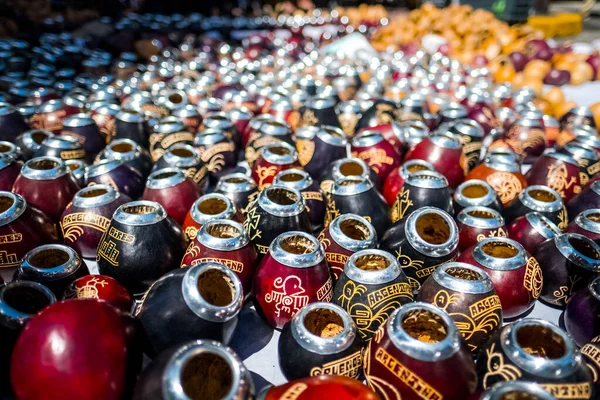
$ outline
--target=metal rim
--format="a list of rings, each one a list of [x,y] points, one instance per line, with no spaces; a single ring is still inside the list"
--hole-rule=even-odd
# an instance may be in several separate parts
[[[421,254],[431,257],[442,257],[451,253],[457,249],[458,245],[458,229],[454,220],[447,212],[435,207],[423,207],[409,214],[405,226],[406,236],[411,246]],[[419,235],[417,228],[417,222],[420,217],[427,213],[432,213],[440,216],[447,224],[449,228],[449,236],[446,242],[439,244],[432,244],[428,242]]]
[[[182,288],[183,297],[185,302],[192,311],[201,318],[216,323],[223,323],[230,320],[238,315],[242,307],[244,297],[241,282],[235,273],[221,263],[215,262],[205,262],[192,266],[190,266],[183,277]],[[209,303],[202,295],[198,286],[198,282],[201,275],[211,270],[215,270],[223,274],[231,283],[232,293],[232,300],[227,306],[217,306]]]
[[[494,287],[490,277],[487,272],[480,268],[463,262],[448,262],[435,269],[432,275],[433,276],[433,280],[443,287],[460,293],[479,294],[487,293],[493,290]],[[458,268],[470,270],[480,275],[480,279],[474,280],[468,280],[456,277],[447,272],[450,268]]]
[[[518,366],[524,370],[536,376],[542,376],[548,378],[558,378],[565,377],[573,373],[581,357],[575,354],[575,347],[572,341],[567,334],[553,324],[540,319],[528,318],[516,322],[504,328],[501,333],[501,345],[506,355]],[[535,356],[524,350],[517,340],[517,333],[519,329],[528,326],[540,326],[551,331],[553,335],[557,335],[564,341],[565,353],[561,358],[552,359]]]
[[[323,261],[325,256],[325,252],[321,243],[313,236],[307,233],[300,231],[292,231],[281,234],[275,238],[269,247],[269,252],[272,258],[283,265],[294,268],[309,268],[317,265]],[[286,251],[282,246],[282,242],[287,239],[295,236],[299,236],[310,241],[314,248],[310,253],[297,254]]]
[[[37,157],[27,161],[22,168],[21,175],[26,178],[33,180],[50,180],[57,179],[69,173],[69,170],[65,163],[60,158],[43,156],[45,157]],[[51,162],[55,164],[54,168],[46,169],[40,169],[34,168],[34,165],[41,162]]]
[[[147,179],[146,184],[146,189],[163,189],[175,186],[185,181],[186,175],[178,168],[170,167],[162,168],[155,171],[150,174]],[[170,176],[162,178],[159,176],[167,174]]]
[[[295,341],[306,350],[318,354],[330,355],[342,352],[350,347],[354,341],[356,337],[357,330],[356,326],[346,311],[337,305],[330,303],[319,302],[312,303],[302,308],[291,320],[291,333]],[[319,309],[323,309],[331,311],[338,315],[341,319],[344,326],[342,332],[332,337],[326,338],[313,334],[305,325],[305,317],[311,312]]]
[[[305,202],[300,192],[295,189],[280,185],[272,185],[260,192],[257,201],[257,205],[270,214],[281,217],[288,217],[301,214],[305,209]],[[279,204],[271,200],[268,195],[271,191],[280,190],[291,192],[295,197],[294,203],[287,205]]]
[[[505,225],[504,219],[498,211],[487,207],[475,206],[471,207],[468,207],[462,210],[457,216],[457,221],[465,225],[483,229],[496,229]],[[472,212],[479,212],[491,214],[491,218],[482,218],[471,215]]]
[[[71,248],[65,245],[53,244],[49,244],[45,245],[39,246],[31,250],[24,256],[18,269],[20,274],[26,280],[36,280],[52,281],[72,274],[79,269],[83,262],[77,253]],[[51,268],[40,268],[32,264],[32,258],[42,252],[50,250],[58,251],[68,254],[68,259],[64,263]]]
[[[343,272],[350,280],[366,284],[384,284],[392,281],[398,278],[403,273],[396,259],[388,252],[376,249],[364,249],[366,250],[361,250],[351,255],[345,264]],[[386,268],[379,270],[364,270],[357,266],[357,262],[361,257],[375,256],[383,258],[387,264]]]
[[[460,184],[457,188],[454,195],[454,199],[457,203],[463,207],[478,206],[487,206],[493,203],[496,198],[497,198],[497,194],[493,188],[486,181],[480,180],[469,180]],[[470,186],[484,186],[487,190],[487,194],[481,197],[476,198],[472,197],[468,197],[464,195],[463,191]]]
[[[73,199],[73,207],[88,208],[103,206],[110,203],[120,198],[121,194],[110,185],[99,184],[97,185],[89,186],[81,189],[76,193]],[[90,197],[85,196],[85,194],[98,190],[103,190],[106,192],[98,196]]]
[[[339,216],[332,221],[328,228],[331,236],[334,241],[343,248],[354,252],[377,247],[377,234],[373,226],[364,218],[355,214],[349,214],[344,214]],[[359,240],[351,238],[344,233],[341,227],[342,223],[350,220],[354,220],[366,227],[368,234],[364,240]]]
[[[139,200],[126,203],[120,206],[113,215],[114,220],[125,225],[141,226],[155,224],[163,220],[168,216],[162,205],[153,201]],[[146,208],[147,206],[146,212],[139,214],[133,214],[128,212],[128,209],[133,207],[141,207]]]
[[[238,356],[232,350],[221,343],[216,341],[204,340],[197,340],[181,345],[171,357],[166,366],[162,378],[163,397],[166,399],[179,400],[190,400],[188,396],[185,394],[181,380],[181,376],[187,362],[195,356],[205,353],[213,354],[222,358],[229,366],[232,376],[231,388],[223,400],[234,400],[238,398],[240,387],[244,379],[249,386],[247,390],[253,392],[253,385],[249,377],[249,373]]]
[[[486,238],[477,243],[473,249],[472,255],[477,262],[487,268],[504,271],[513,270],[518,269],[526,265],[527,257],[524,249],[521,244],[512,239],[501,237],[494,237],[490,238]],[[513,247],[517,252],[513,257],[505,258],[494,257],[486,253],[483,249],[483,247],[491,243],[499,243],[502,245]]]
[[[250,241],[247,233],[243,226],[237,222],[227,219],[213,219],[202,226],[199,230],[196,237],[198,242],[205,246],[214,250],[223,251],[232,251],[240,249],[246,246]],[[236,237],[222,238],[214,236],[209,232],[215,227],[224,225],[234,228],[239,234]]]
[[[236,213],[235,207],[230,199],[224,195],[219,193],[210,193],[212,194],[203,195],[194,202],[191,209],[191,218],[197,223],[202,225],[214,219],[232,219]],[[205,214],[200,209],[201,202],[216,199],[225,203],[225,209],[219,213],[215,214]]]
[[[450,357],[460,350],[462,341],[462,337],[456,328],[454,323],[446,312],[431,304],[420,302],[415,302],[406,304],[392,313],[386,326],[387,333],[393,343],[400,351],[417,360],[428,362],[434,362],[444,360]],[[435,315],[441,319],[447,328],[447,333],[444,339],[435,343],[427,343],[419,340],[411,336],[402,326],[402,322],[409,312],[413,312],[419,310],[426,311]]]

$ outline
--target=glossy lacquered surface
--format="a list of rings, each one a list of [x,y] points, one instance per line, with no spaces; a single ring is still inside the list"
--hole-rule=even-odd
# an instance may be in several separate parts
[[[141,361],[141,355],[135,348],[135,333],[133,320],[105,302],[89,299],[76,301],[67,301],[54,304],[32,319],[20,336],[13,352],[11,367],[11,381],[16,397],[20,399],[53,399],[57,398],[104,399],[120,399],[130,391],[130,378],[138,372]],[[38,384],[32,385],[32,380]]]

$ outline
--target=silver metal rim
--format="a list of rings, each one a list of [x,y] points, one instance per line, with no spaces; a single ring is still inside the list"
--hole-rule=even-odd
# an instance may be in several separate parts
[[[487,206],[491,204],[496,198],[497,194],[493,188],[486,182],[482,180],[469,180],[462,183],[458,186],[454,195],[454,199],[457,203],[463,207],[476,206]],[[463,194],[463,190],[471,186],[484,186],[487,190],[487,194],[482,197],[476,198],[467,197]]]
[[[371,147],[381,142],[385,139],[380,132],[373,130],[366,130],[355,136],[352,140],[352,147]]]
[[[281,217],[288,217],[301,214],[305,209],[305,202],[300,192],[295,189],[280,185],[272,185],[260,192],[257,201],[258,206],[270,214]],[[275,190],[282,190],[290,192],[296,197],[296,201],[292,204],[286,205],[277,204],[268,198],[268,192]]]
[[[360,194],[368,191],[373,188],[373,184],[368,177],[360,177],[346,177],[335,181],[331,189],[331,195],[350,196]],[[344,184],[347,182],[352,184]]]
[[[49,301],[49,305],[55,303],[57,299],[53,293],[46,286],[34,281],[19,280],[13,281],[0,286],[0,314],[7,324],[9,328],[17,329],[22,326],[31,318],[37,314],[30,314],[22,312],[8,305],[4,300],[4,292],[14,287],[24,287],[36,290],[46,296]]]
[[[279,165],[289,165],[298,161],[298,154],[295,148],[287,143],[283,142],[278,142],[272,143],[266,145],[261,148],[261,154],[262,158],[272,164]],[[288,150],[288,154],[281,155],[273,152],[272,149],[282,147]]]
[[[345,249],[355,252],[362,250],[369,249],[377,247],[377,234],[373,226],[364,218],[355,214],[348,213],[350,214],[344,214],[339,216],[332,221],[328,228],[332,239],[339,245]],[[365,226],[368,230],[367,238],[363,240],[359,240],[353,239],[348,236],[341,230],[341,223],[348,220],[354,220]]]
[[[21,175],[26,178],[33,180],[51,180],[59,178],[69,173],[69,170],[65,163],[61,159],[54,157],[49,157],[45,156],[43,157],[37,157],[27,161],[22,168]],[[33,168],[32,165],[40,161],[50,161],[55,163],[57,166],[51,169],[41,170]]]
[[[407,176],[405,181],[405,185],[421,188],[437,189],[448,188],[448,182],[446,178],[441,174],[435,171],[427,170],[423,170],[412,173]]]
[[[168,164],[175,167],[182,168],[191,167],[202,163],[200,156],[194,149],[193,146],[186,144],[174,144],[167,150],[163,156],[164,161]],[[191,153],[189,157],[185,157],[174,154],[173,151],[178,149],[182,149],[186,150]]]
[[[223,323],[230,320],[238,315],[242,307],[244,297],[241,283],[237,275],[223,264],[216,262],[204,262],[190,267],[183,277],[182,288],[183,297],[185,302],[192,311],[201,318],[216,323]],[[206,301],[202,296],[198,287],[198,280],[202,274],[211,270],[216,270],[223,274],[231,281],[233,294],[231,303],[225,306],[216,306]]]
[[[53,244],[47,244],[35,248],[26,253],[22,260],[20,265],[18,268],[20,273],[28,280],[34,280],[41,279],[45,281],[51,281],[71,274],[78,270],[82,263],[82,261],[78,254],[71,248],[65,245]],[[39,268],[31,264],[31,259],[40,252],[48,250],[56,250],[68,254],[68,260],[63,264],[50,268]]]
[[[289,187],[301,191],[307,188],[313,184],[313,180],[311,176],[303,170],[295,168],[284,170],[279,172],[276,176],[273,183],[279,185]],[[293,174],[302,176],[301,180],[293,181],[286,181],[281,179],[287,175],[295,175]]]
[[[506,397],[504,395],[515,393],[513,392],[527,394],[533,396],[533,398],[541,400],[555,400],[556,398],[538,384],[533,382],[517,381],[504,381],[496,384],[490,390],[483,394],[482,400],[500,400]]]
[[[17,219],[22,215],[25,210],[27,206],[26,200],[20,195],[12,192],[0,191],[0,198],[8,198],[12,199],[12,205],[6,210],[0,213],[0,226],[4,226],[9,224]]]
[[[525,188],[518,196],[521,203],[525,206],[532,210],[539,212],[554,212],[558,211],[562,209],[564,205],[560,194],[553,189],[543,185],[533,185]],[[534,190],[537,190],[547,192],[554,196],[554,200],[550,202],[546,202],[534,199],[529,193]]]
[[[419,302],[415,302],[404,305],[392,313],[386,326],[387,333],[394,345],[401,351],[411,357],[422,361],[433,362],[444,360],[450,357],[460,350],[462,341],[462,337],[456,328],[454,323],[446,313],[437,307],[427,303]],[[435,343],[427,343],[414,338],[403,329],[402,324],[404,317],[410,312],[416,310],[425,310],[441,318],[447,328],[447,334],[445,338],[439,342]]]
[[[300,231],[289,231],[291,232],[282,233],[274,239],[269,248],[269,252],[272,258],[283,265],[294,268],[310,268],[322,262],[325,256],[325,252],[321,243],[313,236],[307,233]],[[309,253],[301,254],[297,254],[291,253],[282,248],[281,242],[286,239],[295,236],[299,236],[310,241],[314,247],[314,250]]]
[[[583,235],[575,233],[564,233],[554,237],[555,246],[564,257],[578,266],[585,269],[596,272],[600,271],[600,259],[593,259],[588,257],[577,250],[569,243],[569,238],[574,238],[585,242],[594,249],[600,258],[600,247],[595,242]]]
[[[85,174],[86,182],[90,178],[100,176],[110,172],[116,169],[125,163],[123,160],[113,159],[106,159],[98,162],[89,166]]]
[[[487,207],[475,206],[464,208],[457,216],[457,221],[465,225],[485,229],[495,229],[501,227],[505,225],[504,219],[499,212],[493,209]],[[492,214],[492,218],[481,218],[470,215],[470,213],[475,211],[483,212],[487,213]]]
[[[504,328],[501,333],[501,344],[505,354],[519,367],[531,374],[548,378],[559,378],[567,376],[573,373],[581,357],[579,354],[575,355],[575,347],[572,340],[568,337],[566,333],[551,323],[540,319],[530,318],[520,320]],[[555,359],[549,359],[532,355],[525,351],[518,342],[517,337],[517,332],[520,328],[528,326],[541,326],[550,330],[556,335],[562,338],[565,345],[565,353],[562,357]]]
[[[256,184],[251,178],[246,175],[242,173],[231,173],[233,174],[228,174],[221,177],[218,182],[215,190],[228,193],[234,193],[251,191],[256,189]],[[237,183],[227,182],[228,179],[242,179],[245,181],[242,183]]]
[[[312,303],[302,308],[291,320],[291,332],[295,341],[307,350],[314,353],[327,355],[339,353],[345,350],[351,346],[355,339],[357,330],[356,326],[346,311],[337,305],[330,303],[319,302]],[[342,332],[335,336],[328,338],[324,338],[314,334],[307,329],[304,323],[305,318],[312,310],[323,309],[332,311],[341,318],[344,327]]]
[[[79,114],[72,115],[68,117],[63,120],[63,127],[70,127],[68,128],[87,126],[96,124],[90,114],[84,113],[77,113]]]
[[[151,189],[163,189],[175,186],[185,181],[186,176],[179,168],[170,167],[166,168],[162,168],[155,171],[150,174],[146,182],[146,188]],[[167,173],[172,174],[165,178],[157,178],[161,175]]]
[[[249,373],[239,358],[232,350],[221,343],[215,341],[205,340],[195,340],[197,341],[188,342],[183,345],[172,355],[165,368],[165,372],[162,377],[163,398],[171,400],[191,400],[184,392],[181,380],[181,375],[186,364],[193,357],[203,353],[207,353],[214,354],[222,358],[228,365],[231,371],[232,377],[231,389],[222,400],[237,400],[241,394],[243,396],[242,390],[253,391],[252,383],[249,379]],[[240,387],[243,378],[246,378],[249,388],[243,388]]]
[[[361,283],[368,284],[384,284],[392,281],[398,278],[403,273],[396,259],[388,252],[376,249],[364,249],[366,250],[361,250],[351,255],[345,264],[343,272],[350,280]],[[385,269],[379,270],[364,270],[356,266],[356,263],[359,258],[363,257],[374,256],[372,255],[381,257],[385,259],[388,265]]]
[[[485,238],[475,245],[472,255],[477,262],[487,268],[504,271],[517,269],[526,265],[527,259],[524,249],[521,244],[512,239],[501,237],[494,237],[490,238]],[[508,258],[499,258],[489,255],[483,251],[484,245],[495,242],[499,242],[515,248],[517,252],[515,256]]]
[[[582,212],[575,218],[575,222],[578,226],[587,231],[596,233],[600,233],[600,222],[596,222],[589,218],[589,215],[594,214],[600,214],[600,209],[589,209]]]
[[[161,221],[167,217],[167,214],[162,205],[153,201],[139,200],[126,203],[120,206],[113,215],[114,220],[125,225],[141,226],[155,224]],[[142,214],[131,214],[126,211],[126,209],[132,207],[150,207],[155,210]]]
[[[191,216],[194,221],[202,225],[212,220],[217,219],[230,219],[234,217],[236,213],[235,207],[230,199],[224,195],[219,193],[212,193],[210,194],[204,195],[197,199],[193,204],[191,210]],[[226,206],[225,210],[219,213],[215,214],[205,214],[201,212],[199,208],[201,203],[212,199],[216,199],[224,202]]]
[[[423,207],[413,212],[408,216],[405,227],[407,239],[411,246],[421,254],[431,257],[443,257],[455,251],[458,246],[458,229],[455,221],[447,212],[435,207]],[[445,243],[439,244],[430,244],[419,235],[416,227],[417,221],[422,215],[430,213],[439,215],[449,225],[449,238]]]
[[[460,293],[479,294],[488,293],[494,289],[494,287],[490,277],[487,272],[478,267],[462,262],[448,262],[435,269],[432,275],[433,276],[433,280],[443,287]],[[457,268],[466,269],[475,272],[481,276],[481,279],[475,280],[466,280],[451,275],[446,271],[451,268]]]
[[[537,212],[530,212],[525,215],[525,217],[531,226],[541,235],[546,239],[550,239],[561,233],[561,230],[551,221],[543,215]]]
[[[227,219],[214,219],[203,225],[199,230],[196,237],[198,242],[207,247],[215,250],[224,251],[233,251],[245,247],[249,242],[249,237],[243,226],[237,222]],[[213,236],[209,232],[211,228],[219,225],[226,225],[234,228],[239,232],[238,236],[231,238],[221,238]]]
[[[82,189],[78,191],[75,195],[73,199],[73,206],[83,208],[89,208],[102,206],[110,203],[120,198],[120,193],[111,186],[112,185],[99,184],[97,185],[89,186]],[[85,197],[84,194],[97,190],[104,190],[107,192],[99,196],[91,197]]]

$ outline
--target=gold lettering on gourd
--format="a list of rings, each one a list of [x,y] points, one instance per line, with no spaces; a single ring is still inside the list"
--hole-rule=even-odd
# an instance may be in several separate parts
[[[367,287],[349,280],[344,286],[341,293],[337,299],[341,307],[345,309],[356,323],[359,333],[363,339],[369,339],[388,318],[391,313],[402,305],[401,300],[403,298],[409,301],[413,300],[412,291],[409,284],[400,284],[394,288],[388,290],[380,289],[374,293],[370,293],[367,298],[367,302],[375,305],[372,307],[359,301],[361,297],[368,292]],[[380,308],[375,312],[376,307]]]
[[[556,290],[552,292],[555,298],[552,302],[556,304],[563,305],[567,303],[570,298],[573,294],[576,283],[582,279],[580,276],[577,275],[568,277],[569,281],[569,286],[562,285]]]
[[[269,167],[262,166],[257,167],[257,174],[259,179],[257,183],[259,190],[261,190],[271,185],[271,182],[265,182],[268,178],[273,177],[277,174],[278,170],[277,166],[267,166]]]
[[[0,244],[4,244],[17,243],[22,241],[23,237],[21,233],[14,233],[12,234],[0,235]]]
[[[561,230],[565,230],[569,222],[568,217],[568,215],[565,207],[563,206],[561,210],[558,215],[559,222],[556,226]]]
[[[8,252],[4,250],[0,250],[0,266],[3,267],[7,267],[18,266],[19,264],[19,260],[16,254],[17,253],[8,253]]]
[[[588,167],[587,172],[591,177],[600,171],[600,162],[598,162]]]
[[[109,232],[108,230],[108,235],[119,241],[126,243],[132,244],[135,240],[135,236],[121,231],[117,229],[114,227],[110,227]],[[155,208],[151,208],[152,212]],[[145,207],[143,206],[137,206],[140,207]]]
[[[318,301],[323,301],[330,302],[332,299],[333,293],[332,291],[333,285],[331,277],[329,276],[327,280],[317,292],[317,297]]]
[[[327,198],[327,203],[324,222],[324,227],[328,227],[331,222],[340,215],[340,211],[337,208],[334,200],[330,197]]]
[[[279,400],[294,400],[298,399],[301,394],[308,388],[308,385],[304,383],[297,383],[295,384],[294,384],[289,388],[280,396]]]
[[[337,253],[331,253],[327,252],[326,255],[326,260],[330,263],[336,263],[344,265],[347,261],[349,257],[346,255],[341,254]],[[324,239],[327,240],[329,239]]]
[[[267,254],[269,250],[269,246],[259,245],[261,244],[256,244],[257,249],[258,253],[263,254]]]
[[[371,349],[374,344],[380,342],[384,334],[384,327],[382,324],[374,335],[372,339],[369,343],[365,352],[363,362],[363,367],[365,374],[367,385],[377,393],[382,400],[401,400],[401,396],[396,386],[391,384],[380,378],[371,374]]]
[[[419,398],[426,400],[439,400],[443,399],[443,395],[430,385],[424,380],[401,363],[383,348],[378,348],[375,354],[375,360],[381,364],[409,388],[416,393]]]
[[[543,383],[539,384],[547,391],[551,394],[558,399],[590,399],[592,391],[591,385],[588,381],[584,383],[558,384],[553,384]]]
[[[303,192],[302,195],[305,201],[306,200],[312,200],[323,201],[323,195],[319,192]]]
[[[310,376],[327,375],[338,375],[347,376],[353,378],[357,377],[360,371],[362,364],[362,351],[358,351],[345,357],[337,360],[326,363],[320,367],[313,367],[310,371]]]
[[[99,299],[99,292],[98,287],[102,288],[109,284],[107,281],[96,277],[93,277],[84,285],[80,287],[75,286],[74,290],[64,297],[71,298],[84,298]]]
[[[110,224],[110,219],[98,214],[80,213],[74,213],[65,216],[60,222],[60,226],[63,234],[63,237],[71,242],[75,242],[84,232],[83,227],[88,227],[104,233],[108,228]]]
[[[184,232],[189,239],[189,240],[193,240],[196,238],[199,228],[198,228],[194,226],[189,226],[185,228]]]
[[[501,305],[499,297],[495,295],[487,297],[469,305],[469,315],[464,313],[448,311],[449,306],[460,304],[464,299],[464,295],[459,293],[450,294],[445,290],[439,290],[433,298],[433,304],[447,312],[453,319],[457,328],[467,343],[470,350],[475,351],[477,346],[468,342],[478,333],[486,336],[501,324],[501,316],[494,311],[501,310]]]
[[[534,257],[530,257],[527,261],[526,268],[523,285],[532,294],[533,298],[537,299],[540,295],[542,290],[543,284],[543,280],[542,271],[537,261]]]
[[[84,149],[80,149],[76,150],[62,151],[60,153],[60,158],[64,160],[86,158],[85,157],[86,154]]]
[[[106,232],[105,232],[101,241],[98,247],[96,260],[99,262],[101,258],[105,259],[109,263],[114,266],[119,266],[118,258],[120,251],[116,249],[116,243],[111,240],[106,241]]]
[[[205,262],[217,262],[222,264],[226,266],[234,272],[238,273],[242,273],[244,267],[243,263],[235,260],[226,259],[220,258],[215,258],[208,257],[196,259],[192,261],[191,265],[196,265]]]
[[[163,149],[167,149],[176,143],[181,142],[192,142],[194,138],[192,133],[185,131],[181,131],[183,132],[178,132],[170,134],[165,137],[160,142],[160,144]]]

